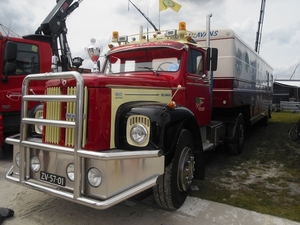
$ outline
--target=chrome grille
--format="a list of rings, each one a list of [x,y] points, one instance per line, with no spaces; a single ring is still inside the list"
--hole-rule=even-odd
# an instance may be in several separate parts
[[[61,120],[61,102],[46,102],[46,119],[57,120]],[[62,128],[50,126],[46,126],[45,134],[45,142],[53,144],[59,144],[60,136],[60,129]],[[47,88],[47,95],[61,95],[61,91],[60,88],[56,87],[51,87],[53,88]]]
[[[75,128],[63,128],[48,126],[46,126],[45,135],[45,142],[53,144],[59,144],[61,139],[62,132],[64,132],[64,145],[70,147],[74,146],[75,142]],[[61,120],[62,116],[62,104],[65,103],[57,102],[46,102],[46,119],[55,120]],[[84,115],[83,119],[82,146],[83,148],[86,144],[87,139],[86,135],[87,125],[88,94],[88,90],[86,86],[84,89],[84,104],[83,111]],[[74,102],[68,102],[64,104],[66,109],[65,115],[66,121],[75,121],[76,103]],[[61,89],[57,87],[47,88],[47,95],[61,95],[62,93]],[[76,87],[68,87],[66,95],[76,95]]]

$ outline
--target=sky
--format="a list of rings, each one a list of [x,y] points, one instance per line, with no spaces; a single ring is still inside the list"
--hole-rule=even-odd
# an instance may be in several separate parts
[[[196,30],[205,29],[206,23],[206,16],[212,12],[211,23],[211,29],[226,28],[232,28],[251,48],[255,48],[256,35],[258,28],[258,24],[261,8],[261,0],[174,0],[182,6],[177,13],[170,9],[159,12],[159,0],[131,0],[156,26],[162,30],[171,29],[178,29],[178,22],[185,21],[187,25],[187,30]],[[127,0],[82,0],[78,8],[67,18],[68,38],[68,42],[72,53],[72,57],[80,57],[84,59],[82,67],[88,68],[92,68],[93,64],[86,53],[85,48],[89,46],[91,38],[97,39],[97,45],[103,46],[103,54],[107,49],[107,45],[110,43],[112,31],[118,31],[120,35],[126,35],[138,33],[141,25],[146,29],[153,31],[152,25],[151,27],[144,18]],[[259,54],[272,66],[273,70],[274,79],[300,79],[300,66],[297,67],[300,61],[300,19],[299,15],[300,4],[300,0],[266,0],[261,40]],[[2,24],[21,36],[34,33],[56,4],[56,0],[0,0],[0,24]]]

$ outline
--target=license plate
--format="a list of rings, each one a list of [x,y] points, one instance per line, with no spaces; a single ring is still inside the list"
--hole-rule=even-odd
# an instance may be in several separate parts
[[[65,177],[60,176],[53,174],[42,171],[40,173],[40,179],[47,182],[54,184],[60,185],[61,186],[65,186]]]

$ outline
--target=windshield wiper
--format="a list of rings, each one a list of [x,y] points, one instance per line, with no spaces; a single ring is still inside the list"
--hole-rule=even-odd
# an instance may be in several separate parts
[[[157,73],[159,72],[152,69],[154,68],[146,67],[137,67],[139,68],[146,69],[153,72],[156,76],[160,76],[162,74],[159,73]]]

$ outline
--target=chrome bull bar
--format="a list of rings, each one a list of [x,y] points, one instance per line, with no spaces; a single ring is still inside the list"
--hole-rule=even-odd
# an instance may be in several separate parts
[[[74,71],[70,72],[50,73],[29,75],[23,80],[22,91],[22,104],[20,136],[16,135],[6,139],[6,143],[14,145],[20,152],[20,166],[18,176],[14,176],[14,166],[12,166],[6,175],[6,179],[12,182],[21,184],[30,188],[47,193],[78,203],[91,207],[99,209],[106,209],[154,186],[159,175],[164,173],[164,156],[161,156],[161,150],[115,152],[111,153],[89,151],[81,149],[82,143],[83,117],[84,85],[84,81],[82,77],[78,72]],[[142,158],[142,159],[153,158],[159,163],[159,168],[152,169],[153,174],[141,182],[135,184],[131,187],[104,200],[95,199],[82,195],[83,185],[82,179],[83,163],[83,158],[93,159],[103,161]],[[30,169],[29,163],[25,163],[30,148],[35,148],[53,152],[61,153],[69,155],[74,155],[74,172],[77,176],[74,176],[74,188],[73,193],[69,191],[49,187],[40,182],[30,179]],[[29,118],[28,111],[28,105],[29,101],[76,102],[75,121],[52,120],[46,119]],[[55,127],[68,128],[73,128],[75,131],[75,142],[73,147],[66,147],[39,142],[31,141],[28,137],[28,125],[50,125]],[[76,95],[29,95],[29,82],[37,80],[64,79],[76,79]]]

